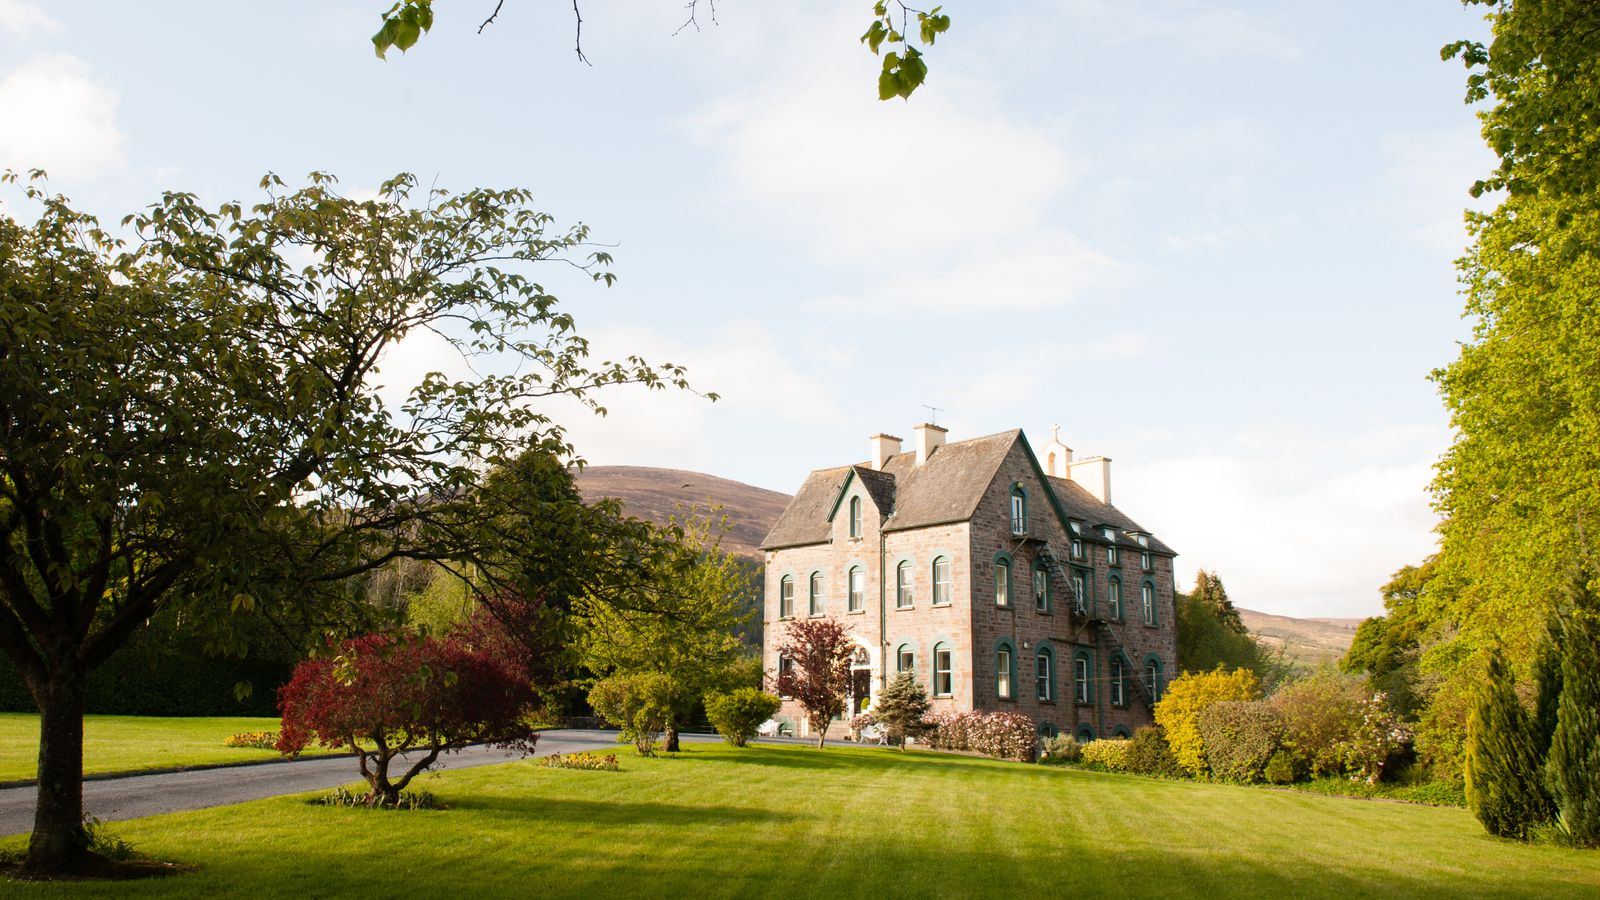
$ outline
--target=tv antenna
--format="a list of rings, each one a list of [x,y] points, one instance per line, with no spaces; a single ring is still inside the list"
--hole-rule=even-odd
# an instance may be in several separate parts
[[[929,424],[937,424],[937,414],[946,410],[930,405],[924,404],[922,406],[930,411]]]

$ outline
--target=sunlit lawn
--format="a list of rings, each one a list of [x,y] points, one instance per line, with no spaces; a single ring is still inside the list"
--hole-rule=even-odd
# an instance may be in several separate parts
[[[243,732],[276,731],[281,723],[276,718],[227,717],[170,718],[166,717],[88,716],[85,720],[85,773],[102,773],[238,762],[262,761],[281,758],[275,750],[223,747],[223,741],[232,734]],[[0,712],[0,782],[32,779],[37,775],[38,715]]]
[[[118,823],[113,831],[153,856],[195,864],[197,872],[158,882],[4,887],[21,895],[362,896],[582,897],[917,896],[1335,897],[1453,895],[1549,897],[1600,894],[1600,854],[1520,845],[1487,838],[1464,810],[1140,778],[882,749],[697,746],[677,758],[642,760],[627,756],[619,773],[544,769],[528,761],[447,773],[422,785],[453,806],[445,811],[384,812],[311,806],[301,796]],[[21,837],[0,841],[0,848],[20,848]]]

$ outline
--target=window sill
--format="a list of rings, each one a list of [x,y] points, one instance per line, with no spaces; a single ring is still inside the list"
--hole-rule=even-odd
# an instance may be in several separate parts
[[[865,615],[865,609],[858,609],[856,610],[848,610],[846,615]]]
[[[943,603],[935,603],[931,604],[932,607],[937,608],[946,608],[952,606],[953,604],[949,602]]]
[[[1040,615],[1053,615],[1053,609],[1040,609],[1036,608],[1036,613]]]
[[[1084,702],[1080,701],[1075,703],[1075,706],[1079,708],[1089,709],[1093,708],[1095,704],[1091,702]]]
[[[910,611],[915,609],[914,605],[901,606],[897,605],[895,608],[896,611]]]
[[[787,616],[779,616],[777,620],[780,621],[791,621],[796,617],[792,615]]]
[[[1049,699],[1039,699],[1038,701],[1041,705],[1054,706],[1056,705],[1056,701]]]
[[[807,617],[814,619],[823,618],[827,617],[825,613],[810,613]]]

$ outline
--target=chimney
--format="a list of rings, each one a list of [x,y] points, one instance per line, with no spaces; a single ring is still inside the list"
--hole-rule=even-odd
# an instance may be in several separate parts
[[[869,439],[871,443],[870,467],[875,470],[882,470],[889,458],[901,452],[902,448],[902,438],[884,433],[874,435]]]
[[[1103,503],[1111,504],[1111,459],[1101,456],[1094,456],[1071,462],[1069,466],[1071,480],[1077,483]]]
[[[920,466],[925,463],[936,449],[944,445],[947,429],[930,423],[922,423],[914,427],[916,447],[916,464]]]

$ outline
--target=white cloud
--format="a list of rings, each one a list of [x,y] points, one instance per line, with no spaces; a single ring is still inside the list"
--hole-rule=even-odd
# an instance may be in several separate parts
[[[25,0],[0,0],[0,29],[25,37],[38,32],[58,31],[60,25],[36,5]]]
[[[1054,7],[1058,18],[1063,20],[1062,31],[1078,34],[1093,31],[1103,44],[1114,46],[1137,45],[1163,45],[1171,57],[1203,60],[1264,59],[1289,64],[1304,58],[1304,47],[1291,31],[1271,19],[1236,8],[1186,0],[1180,2],[1132,4],[1113,0],[1077,0]]]
[[[1221,574],[1235,603],[1248,608],[1299,616],[1367,616],[1382,610],[1378,590],[1400,566],[1416,563],[1435,549],[1434,516],[1426,492],[1434,461],[1446,438],[1440,429],[1416,426],[1375,429],[1369,432],[1319,440],[1294,438],[1277,445],[1238,443],[1220,451],[1119,466],[1113,483],[1118,506],[1131,511],[1179,552],[1180,588],[1191,582],[1195,568],[1214,569]]]
[[[0,166],[21,170],[43,168],[59,179],[92,178],[115,170],[123,166],[123,136],[114,122],[118,98],[116,91],[100,81],[85,62],[63,53],[38,56],[8,73],[0,83]]]
[[[1472,198],[1468,192],[1472,185],[1492,172],[1497,160],[1474,129],[1469,128],[1395,133],[1383,137],[1379,148],[1386,165],[1380,179],[1381,197],[1378,214],[1392,222],[1403,238],[1422,247],[1454,257],[1462,254],[1468,243],[1463,210],[1490,208],[1493,198]]]

